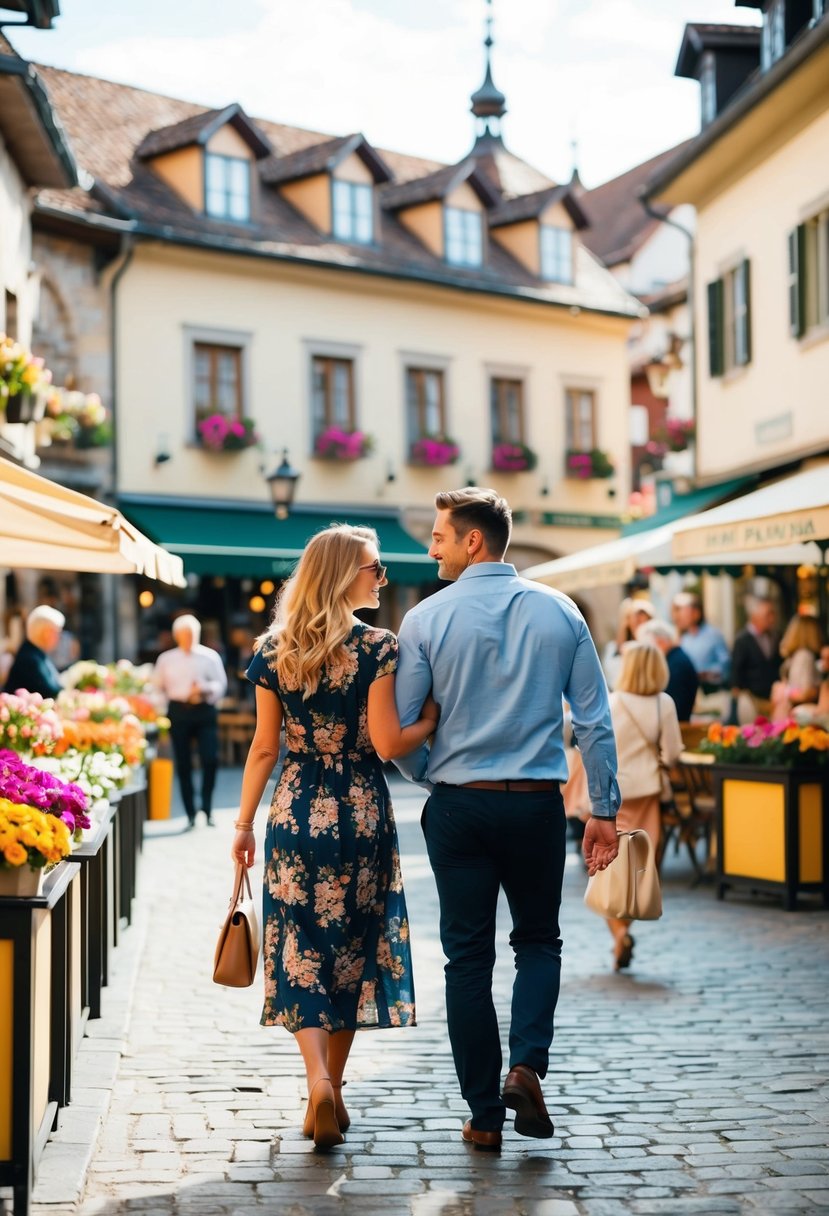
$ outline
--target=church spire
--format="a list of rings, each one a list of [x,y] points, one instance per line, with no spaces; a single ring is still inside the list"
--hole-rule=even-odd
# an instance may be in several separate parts
[[[500,125],[501,119],[506,112],[506,97],[495,85],[492,77],[491,60],[491,50],[493,45],[492,28],[492,0],[486,0],[487,6],[485,46],[485,75],[482,85],[471,96],[471,111],[476,118],[477,136],[477,143],[488,140],[501,142]]]

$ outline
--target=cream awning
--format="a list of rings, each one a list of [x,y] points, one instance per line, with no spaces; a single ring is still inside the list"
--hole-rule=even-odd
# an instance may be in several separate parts
[[[128,521],[115,508],[53,482],[6,460],[0,458],[0,565],[9,567],[111,573],[137,573],[173,585],[185,585],[182,561],[153,543]]]
[[[789,476],[683,521],[674,532],[672,550],[678,560],[750,551],[755,555],[747,560],[758,561],[756,551],[778,546],[800,545],[801,561],[810,562],[813,558],[802,555],[805,542],[829,541],[829,463],[823,463]]]
[[[805,563],[820,564],[822,559],[819,547],[815,544],[801,544],[730,553],[725,556],[709,554],[701,558],[679,560],[673,554],[673,542],[678,528],[703,517],[699,515],[688,520],[676,521],[648,531],[632,534],[522,571],[523,576],[570,593],[604,586],[621,585],[629,581],[638,569],[684,570],[711,567],[755,565],[799,565]]]

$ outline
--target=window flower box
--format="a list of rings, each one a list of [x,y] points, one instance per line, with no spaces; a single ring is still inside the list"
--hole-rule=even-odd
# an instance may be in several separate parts
[[[612,477],[615,473],[615,466],[606,453],[600,449],[584,450],[577,450],[571,449],[566,453],[565,469],[568,477],[580,480],[599,479],[606,479]]]
[[[39,422],[43,417],[45,406],[45,393],[51,381],[51,372],[45,368],[43,359],[32,355],[29,351],[4,333],[0,333],[0,422],[13,423]]]
[[[314,446],[314,454],[320,458],[333,461],[354,461],[362,458],[369,454],[373,446],[371,437],[359,430],[346,431],[334,426],[325,429],[317,436]]]
[[[663,455],[668,451],[676,453],[686,451],[695,438],[695,424],[693,420],[666,417],[663,426],[657,429],[654,439],[660,450],[659,454]],[[647,444],[649,452],[652,445]]]
[[[442,467],[455,464],[460,456],[460,448],[454,441],[444,436],[425,436],[412,443],[410,450],[410,464],[426,467]]]
[[[499,441],[495,443],[492,453],[492,467],[495,472],[520,472],[533,470],[537,463],[537,457],[534,451],[525,444]]]
[[[197,428],[201,445],[208,450],[218,452],[228,452],[239,451],[256,445],[260,442],[253,420],[249,418],[236,419],[227,417],[222,414],[213,414],[200,421]]]
[[[43,424],[46,441],[55,444],[70,444],[79,449],[86,449],[109,446],[112,440],[112,429],[108,412],[104,407],[98,394],[83,392],[62,387],[51,388],[46,398],[46,411]]]

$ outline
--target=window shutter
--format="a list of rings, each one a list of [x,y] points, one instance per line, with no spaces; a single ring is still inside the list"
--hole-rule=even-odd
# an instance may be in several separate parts
[[[800,225],[788,234],[789,280],[789,327],[791,335],[799,338],[805,333],[806,323],[805,291],[806,283],[806,225]]]
[[[745,356],[744,363],[749,364],[752,359],[752,335],[751,312],[751,295],[750,262],[748,258],[742,262],[741,268],[745,305],[745,311],[743,320],[744,328],[744,348]]]
[[[722,376],[724,369],[724,284],[722,278],[707,284],[708,308],[709,361],[709,372],[712,377]]]

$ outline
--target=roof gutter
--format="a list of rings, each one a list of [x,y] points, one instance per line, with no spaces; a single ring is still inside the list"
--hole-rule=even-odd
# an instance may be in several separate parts
[[[79,184],[77,166],[62,127],[57,119],[42,81],[30,63],[22,58],[15,56],[0,55],[0,75],[18,76],[27,90],[39,120],[49,140],[57,159],[67,178],[66,186],[75,186]]]

